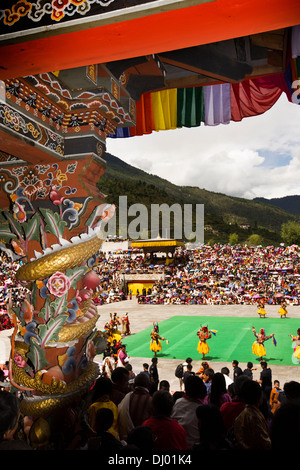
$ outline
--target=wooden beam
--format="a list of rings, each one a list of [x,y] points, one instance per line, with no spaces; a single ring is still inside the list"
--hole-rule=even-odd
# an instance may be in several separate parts
[[[166,80],[165,83],[167,88],[180,88],[189,87],[202,86],[215,84],[220,83],[225,83],[222,81],[210,78],[210,77],[198,75],[194,75],[187,78],[178,78]]]
[[[20,159],[29,163],[36,164],[44,164],[52,162],[54,163],[59,161],[62,159],[50,153],[44,151],[40,149],[36,146],[28,143],[25,139],[18,138],[11,135],[10,134],[0,130],[0,147],[1,151],[11,154]]]
[[[282,65],[278,66],[273,66],[269,65],[265,64],[267,65],[259,65],[253,68],[253,69],[252,73],[247,75],[246,78],[252,78],[259,77],[272,74],[282,73],[283,70]]]
[[[281,67],[283,70],[285,63],[284,65],[283,59],[283,55],[282,51],[274,50],[269,50],[267,56],[268,54],[268,64],[272,66]]]
[[[253,45],[262,47],[273,50],[282,51],[284,47],[284,34],[282,33],[273,32],[271,33],[265,33],[253,35],[250,36],[251,41]]]
[[[72,32],[51,37],[42,36],[38,39],[25,42],[19,37],[20,42],[0,47],[0,80],[59,70],[112,61],[178,49],[261,33],[300,24],[300,15],[299,0],[265,0],[262,6],[261,0],[218,0],[208,3],[155,14],[146,17],[95,27],[91,24],[87,24],[85,30]]]
[[[167,58],[163,55],[162,60],[163,62],[183,69],[188,70],[197,74],[202,75],[203,75],[210,78],[211,79],[226,82],[232,83],[236,83],[237,80],[229,78],[228,76],[223,75],[215,73],[211,71],[190,65],[171,59]]]

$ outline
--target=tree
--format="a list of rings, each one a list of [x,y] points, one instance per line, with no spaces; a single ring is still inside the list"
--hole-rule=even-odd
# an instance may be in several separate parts
[[[300,223],[293,221],[289,221],[286,223],[282,224],[281,229],[281,236],[284,242],[288,245],[290,245],[295,244],[300,245]]]
[[[238,242],[238,238],[239,238],[237,233],[231,233],[229,236],[229,244],[232,245],[236,245]]]
[[[261,236],[257,234],[253,234],[251,235],[250,235],[247,241],[247,244],[250,246],[255,246],[262,245],[262,240],[263,240]]]

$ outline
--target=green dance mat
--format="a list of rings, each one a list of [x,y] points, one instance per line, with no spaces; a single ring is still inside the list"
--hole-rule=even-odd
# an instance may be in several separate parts
[[[260,359],[252,354],[252,347],[255,337],[252,331],[253,325],[258,333],[260,328],[264,328],[267,336],[274,333],[277,345],[273,344],[272,338],[265,342],[266,354],[265,359],[275,365],[299,365],[298,361],[293,356],[293,349],[290,334],[295,335],[297,330],[300,326],[300,319],[286,318],[250,318],[240,317],[174,316],[167,320],[159,322],[159,333],[162,337],[166,337],[170,344],[162,340],[162,350],[157,354],[157,358],[185,360],[189,356],[196,360],[202,360],[202,356],[197,352],[198,338],[196,334],[200,327],[206,325],[208,329],[218,331],[208,341],[210,350],[204,360],[219,362],[230,362],[235,359],[242,363],[250,361],[254,363],[259,363]],[[150,350],[150,338],[152,327],[123,338],[122,343],[126,345],[128,355],[132,357],[139,357],[152,358],[153,354]]]

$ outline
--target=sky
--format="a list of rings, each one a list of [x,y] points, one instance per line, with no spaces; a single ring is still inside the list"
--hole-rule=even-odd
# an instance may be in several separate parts
[[[257,197],[273,198],[291,195],[300,195],[300,105],[289,102],[284,93],[270,110],[261,115],[243,119],[241,122],[231,122],[225,125],[211,126],[202,125],[196,128],[186,128],[155,132],[149,135],[118,139],[107,138],[106,143],[106,151],[126,162],[151,174],[157,175],[177,185],[188,185],[228,195],[250,199]]]

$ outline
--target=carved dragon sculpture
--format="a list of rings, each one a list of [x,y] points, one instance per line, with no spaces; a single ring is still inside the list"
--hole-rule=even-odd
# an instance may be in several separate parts
[[[95,327],[99,315],[93,300],[93,293],[101,281],[92,268],[96,259],[96,255],[102,244],[101,226],[114,214],[114,207],[104,203],[97,206],[92,197],[88,197],[80,204],[69,199],[62,194],[62,187],[53,184],[49,189],[48,207],[36,201],[32,202],[22,186],[10,193],[12,211],[3,211],[0,215],[0,239],[6,243],[10,243],[16,252],[23,260],[15,278],[28,289],[28,296],[19,306],[9,305],[9,312],[14,324],[14,331],[11,339],[10,378],[12,386],[22,394],[21,410],[25,415],[36,416],[47,415],[56,407],[62,406],[87,390],[98,376],[98,367],[93,358],[104,350],[107,341]]]

